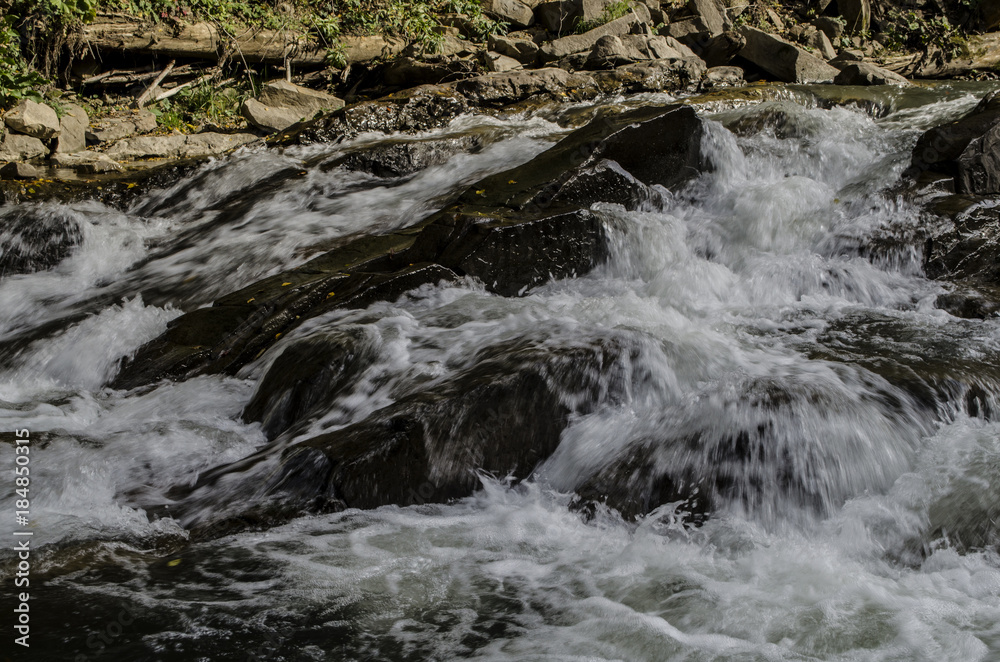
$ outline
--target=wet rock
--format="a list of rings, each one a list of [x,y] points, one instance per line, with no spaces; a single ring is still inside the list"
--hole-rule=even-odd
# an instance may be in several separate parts
[[[4,114],[4,122],[10,130],[45,141],[58,137],[60,130],[59,118],[54,110],[47,105],[27,99],[22,99]]]
[[[389,178],[409,175],[434,165],[442,164],[458,153],[476,153],[482,148],[483,142],[478,136],[462,136],[453,138],[435,139],[381,143],[370,148],[356,151],[325,164],[324,168],[342,167],[349,170],[365,172],[381,177]]]
[[[994,138],[986,138],[1000,123],[1000,96],[992,92],[984,98],[976,108],[958,120],[930,129],[919,138],[911,156],[911,164],[906,174],[909,179],[916,180],[921,173],[928,171],[942,174],[955,179],[955,190],[959,193],[969,192],[964,186],[988,187],[991,180],[992,157],[984,151]],[[975,140],[980,141],[963,157]],[[989,192],[982,189],[978,192]]]
[[[423,131],[444,126],[460,115],[471,110],[468,100],[453,88],[440,85],[414,88],[373,101],[363,102],[346,107],[278,135],[273,141],[280,144],[336,143],[353,137],[363,132],[376,131],[385,133]]]
[[[562,186],[573,177],[579,169],[586,169],[604,159],[615,162],[633,177],[647,186],[659,185],[674,191],[711,166],[700,147],[705,125],[691,107],[673,105],[664,107],[647,107],[619,114],[605,114],[570,134],[554,146],[528,163],[487,178],[476,184],[460,198],[460,203],[482,207],[505,207],[534,214],[555,208],[545,199],[554,197]]]
[[[740,56],[782,81],[794,83],[813,83],[831,81],[838,74],[838,70],[810,53],[780,38],[754,28],[744,26],[738,31],[746,40],[746,46],[739,52]]]
[[[539,60],[543,63],[552,62],[575,53],[590,51],[600,38],[607,35],[622,35],[627,34],[632,30],[633,26],[648,21],[649,17],[648,9],[643,5],[634,5],[632,10],[628,15],[611,21],[582,34],[564,37],[552,41],[542,47],[539,54]]]
[[[298,122],[311,117],[320,110],[336,110],[344,106],[343,100],[328,94],[293,84],[284,80],[276,80],[266,84],[257,99],[246,99],[240,111],[248,121],[259,129],[269,132],[278,132]]]
[[[325,413],[330,404],[349,387],[365,368],[373,362],[377,355],[376,338],[364,327],[349,327],[315,334],[293,341],[271,363],[242,414],[243,419],[248,422],[260,422],[267,439],[272,439],[293,427],[308,423],[312,417]]]
[[[27,163],[20,163],[15,162],[4,165],[0,170],[0,176],[4,179],[36,179],[42,176],[42,171],[34,166]]]
[[[488,46],[490,50],[512,58],[523,64],[533,64],[537,59],[539,48],[532,40],[515,38],[509,36],[491,35],[488,40]]]
[[[69,103],[63,105],[63,115],[60,119],[60,130],[55,149],[55,153],[72,153],[81,152],[86,149],[86,132],[89,125],[89,117],[84,109],[76,104]]]
[[[207,132],[193,135],[176,134],[164,136],[141,136],[118,141],[105,150],[106,155],[117,161],[128,161],[140,159],[163,158],[198,158],[220,154],[260,140],[257,135],[245,133],[226,134]]]
[[[838,75],[834,78],[834,83],[838,85],[861,85],[865,86],[880,85],[910,86],[909,80],[900,75],[869,63],[849,64],[843,67]]]
[[[662,209],[666,202],[665,198],[655,189],[647,186],[626,171],[615,161],[603,159],[592,165],[578,170],[554,192],[544,191],[529,202],[528,208],[539,208],[588,207],[597,202],[620,204],[628,210],[645,209]]]
[[[42,156],[49,152],[42,141],[33,137],[7,131],[0,142],[0,161],[23,161]]]
[[[15,207],[0,215],[0,276],[35,272],[50,269],[70,255],[83,239],[81,227],[75,218],[57,208],[31,205]]]
[[[970,205],[966,210],[943,217],[949,220],[941,230],[936,232],[926,242],[924,249],[924,267],[928,276],[974,284],[1000,286],[1000,262],[997,258],[1000,253],[1000,211],[992,207],[976,205],[974,199],[969,199],[965,196],[955,196]],[[944,208],[946,201],[938,201],[938,208]]]
[[[386,505],[406,506],[445,502],[470,495],[480,487],[479,472],[522,481],[555,450],[571,414],[587,411],[599,403],[622,396],[616,389],[629,380],[620,367],[631,359],[628,349],[608,338],[570,348],[540,346],[534,343],[513,343],[486,349],[469,367],[431,387],[405,397],[354,425],[301,442],[283,452],[275,468],[269,468],[269,483],[285,485],[283,490],[259,490],[260,478],[251,472],[243,482],[255,493],[250,500],[237,492],[240,501],[280,500],[284,511],[378,507]],[[231,482],[244,467],[238,464],[215,473]],[[304,465],[317,468],[303,473]]]
[[[955,179],[955,188],[957,192],[985,195],[1000,194],[1000,122],[986,132],[983,136],[973,139],[957,159],[957,175]]]
[[[846,31],[851,34],[856,34],[866,32],[870,29],[871,11],[869,0],[838,0],[837,5],[840,15],[844,19],[846,26]]]
[[[506,23],[515,29],[522,29],[534,24],[535,18],[532,8],[519,0],[482,0],[482,11],[493,18]]]
[[[140,349],[115,380],[115,388],[130,388],[166,377],[179,378],[208,373],[234,373],[305,320],[339,307],[367,306],[374,301],[392,299],[417,286],[467,275],[481,280],[489,290],[509,297],[548,281],[586,273],[605,260],[609,251],[608,236],[600,217],[586,209],[591,198],[635,206],[656,198],[650,190],[634,185],[633,178],[646,186],[679,187],[708,166],[700,148],[704,126],[690,106],[669,106],[609,114],[576,131],[525,165],[485,178],[469,188],[456,203],[414,227],[398,233],[362,238],[317,258],[298,269],[263,280],[173,321],[167,333]]]
[[[17,179],[35,179],[40,177],[42,173],[38,168],[27,163],[11,162],[0,168],[0,178],[16,180]]]

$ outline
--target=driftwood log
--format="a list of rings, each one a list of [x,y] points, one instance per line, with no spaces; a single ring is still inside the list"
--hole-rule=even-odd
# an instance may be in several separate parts
[[[93,22],[82,26],[81,33],[84,42],[97,52],[126,52],[175,58],[198,59],[217,61],[226,56],[249,63],[283,65],[290,63],[299,67],[322,66],[326,64],[327,50],[307,37],[305,33],[288,30],[247,29],[233,34],[224,33],[217,25],[206,22],[183,24],[149,23],[116,15],[101,15]],[[372,36],[342,38],[348,63],[365,61],[381,57],[390,57],[401,52],[407,44],[404,40]]]

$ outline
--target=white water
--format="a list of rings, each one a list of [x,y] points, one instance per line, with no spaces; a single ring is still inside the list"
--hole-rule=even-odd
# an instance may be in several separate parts
[[[33,520],[53,600],[80,601],[94,608],[69,617],[70,630],[47,641],[53,651],[95,654],[85,640],[118,605],[129,605],[141,622],[109,641],[105,655],[152,660],[222,659],[347,660],[1000,660],[1000,561],[995,524],[989,545],[971,550],[952,541],[1000,512],[1000,426],[967,416],[953,400],[928,409],[859,363],[818,359],[877,351],[887,361],[936,360],[976,371],[996,362],[1000,327],[996,321],[959,321],[934,307],[943,285],[922,278],[916,254],[874,265],[850,249],[887,222],[916,222],[917,210],[877,193],[899,177],[919,130],[970,109],[977,97],[958,93],[876,121],[857,110],[809,108],[786,101],[715,114],[706,143],[717,166],[662,211],[630,212],[598,205],[615,240],[611,261],[588,276],[547,284],[516,300],[489,295],[478,283],[423,288],[399,300],[310,320],[236,378],[204,377],[125,394],[103,388],[118,362],[184,310],[301,261],[346,236],[410,225],[481,176],[528,160],[563,131],[549,122],[462,120],[451,132],[488,125],[496,142],[477,155],[463,155],[398,184],[313,167],[220,226],[211,207],[233,190],[250,189],[283,165],[298,166],[315,152],[246,154],[207,168],[202,179],[150,196],[127,215],[87,203],[69,210],[83,219],[84,242],[75,254],[48,272],[0,279],[4,339],[29,339],[8,353],[0,384],[3,429],[28,427],[38,439],[32,455]],[[265,439],[238,417],[270,359],[290,340],[346,323],[367,327],[380,358],[307,434],[355,422],[406,393],[458,372],[483,348],[522,337],[557,348],[597,337],[621,339],[634,351],[625,363],[625,396],[571,422],[557,451],[524,486],[483,477],[483,491],[457,503],[298,518],[279,528],[184,547],[185,531],[169,520],[150,521],[127,500],[129,492],[159,493],[206,470],[250,455]],[[602,510],[589,523],[567,506],[581,482],[631,449],[652,443],[659,463],[733,479],[717,513],[699,529],[681,523],[682,504],[667,505],[635,524]],[[738,430],[767,436],[771,454],[740,462],[720,462]],[[781,133],[767,129],[736,136],[723,126],[777,110],[790,117]],[[13,466],[13,448],[0,443],[0,466]],[[60,320],[59,331],[41,331],[42,324]],[[696,451],[676,441],[699,438]]]

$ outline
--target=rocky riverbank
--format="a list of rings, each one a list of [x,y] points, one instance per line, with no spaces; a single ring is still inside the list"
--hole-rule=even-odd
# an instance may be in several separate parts
[[[867,0],[788,3],[778,6],[723,0],[613,2],[609,0],[487,1],[481,6],[485,15],[507,29],[484,36],[468,14],[444,15],[434,49],[393,37],[342,36],[341,69],[324,71],[324,51],[302,34],[249,30],[225,38],[211,22],[166,21],[154,24],[122,14],[101,15],[80,27],[78,36],[89,54],[76,64],[69,86],[44,100],[25,99],[5,110],[0,148],[2,195],[6,200],[35,199],[77,190],[79,181],[141,183],[150,167],[213,157],[269,138],[271,144],[342,139],[357,131],[426,130],[463,113],[521,112],[552,103],[649,92],[685,95],[764,81],[850,85],[907,85],[912,78],[992,75],[1000,60],[1000,33],[990,33],[998,19],[987,9],[964,16],[969,27],[984,33],[963,35],[961,45],[946,53],[932,42],[918,52],[906,51],[886,8],[870,7]],[[282,71],[285,77],[255,86],[239,107],[241,117],[223,128],[212,122],[164,126],[155,106],[197,85],[227,87],[219,63],[236,49],[246,67],[259,66],[258,76]],[[140,69],[121,70],[121,62],[141,58],[149,63]],[[925,8],[910,20],[932,20],[935,8]]]

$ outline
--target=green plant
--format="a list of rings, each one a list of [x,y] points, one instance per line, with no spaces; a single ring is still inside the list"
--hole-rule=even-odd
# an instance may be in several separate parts
[[[576,33],[581,34],[612,21],[625,16],[631,11],[631,3],[626,0],[621,0],[607,6],[599,17],[591,21],[586,21],[578,20],[575,29]]]
[[[7,107],[21,98],[28,98],[41,102],[43,98],[40,91],[49,81],[30,68],[21,53],[19,33],[13,28],[14,17],[9,15],[0,19],[0,107]]]
[[[907,48],[928,50],[931,46],[939,48],[951,57],[968,54],[968,44],[964,33],[950,23],[947,17],[942,15],[933,15],[929,17],[914,11],[902,11],[890,8],[887,13],[887,24],[882,34],[886,47],[892,50]]]

